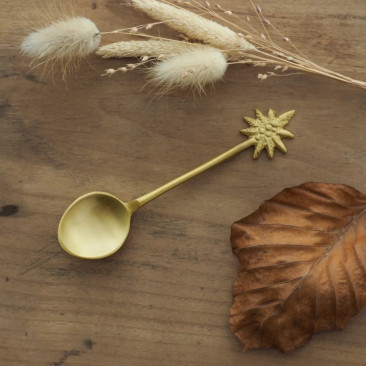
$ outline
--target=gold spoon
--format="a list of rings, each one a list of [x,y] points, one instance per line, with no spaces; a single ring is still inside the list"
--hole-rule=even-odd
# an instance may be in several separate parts
[[[269,110],[268,117],[256,110],[257,119],[244,117],[251,127],[241,130],[241,133],[247,135],[249,139],[237,145],[226,152],[145,195],[126,203],[111,194],[103,192],[92,192],[78,198],[70,205],[61,218],[58,229],[58,239],[62,248],[71,255],[87,259],[100,259],[114,254],[124,243],[129,233],[131,217],[136,210],[162,194],[191,178],[239,153],[251,146],[255,146],[254,158],[258,157],[262,150],[266,148],[268,156],[272,159],[275,146],[285,154],[286,149],[280,137],[293,138],[292,134],[283,128],[293,116],[294,110],[276,117],[273,110]]]

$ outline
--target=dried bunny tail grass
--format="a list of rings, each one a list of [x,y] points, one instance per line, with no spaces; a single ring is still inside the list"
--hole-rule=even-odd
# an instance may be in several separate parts
[[[173,56],[155,64],[149,71],[151,80],[156,86],[161,88],[161,94],[167,93],[177,87],[183,89],[189,89],[197,92],[202,93],[207,85],[212,85],[222,79],[226,71],[228,64],[225,55],[219,50],[206,46],[202,46],[199,49],[182,54]]]
[[[39,65],[59,62],[62,66],[64,78],[70,68],[77,67],[81,60],[93,52],[99,45],[101,36],[99,31],[95,24],[90,19],[83,17],[72,17],[57,21],[47,26],[38,29],[27,36],[23,41],[21,45],[21,52],[32,59],[31,65],[39,66]]]
[[[131,0],[134,7],[144,12],[148,15],[157,20],[162,21],[170,27],[185,34],[190,38],[200,40],[217,48],[224,50],[230,50],[234,49],[238,50],[247,51],[255,50],[256,48],[229,28],[187,10],[155,0]]]
[[[202,49],[202,45],[195,43],[191,43],[182,41],[170,40],[149,40],[145,41],[125,41],[109,44],[98,48],[96,54],[105,58],[114,58],[137,57],[161,58],[161,56],[167,57],[199,49]]]

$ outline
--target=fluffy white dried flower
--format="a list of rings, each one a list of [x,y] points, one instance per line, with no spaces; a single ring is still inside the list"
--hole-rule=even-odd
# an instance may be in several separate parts
[[[78,64],[80,60],[93,52],[99,45],[101,36],[99,30],[91,20],[84,17],[71,17],[66,19],[57,21],[30,34],[24,39],[21,45],[21,51],[26,55],[33,59],[33,63],[55,62],[59,61],[65,69]]]
[[[148,40],[146,41],[125,41],[109,44],[98,48],[96,54],[105,58],[119,58],[134,57],[147,56],[157,58],[161,55],[171,56],[198,49],[202,49],[202,45],[196,43],[192,43],[180,41],[168,40]]]
[[[144,12],[156,20],[163,21],[172,28],[185,34],[191,38],[200,40],[217,48],[224,50],[239,50],[246,51],[255,50],[255,47],[244,39],[238,36],[239,35],[227,27],[219,24],[187,10],[155,0],[132,0],[132,4],[138,9]]]
[[[228,65],[225,55],[219,50],[206,46],[200,46],[202,48],[182,54],[173,56],[155,64],[150,70],[150,76],[153,82],[159,87],[161,87],[162,92],[167,92],[176,87],[184,89],[190,89],[194,91],[203,92],[205,87],[222,79],[226,71]]]

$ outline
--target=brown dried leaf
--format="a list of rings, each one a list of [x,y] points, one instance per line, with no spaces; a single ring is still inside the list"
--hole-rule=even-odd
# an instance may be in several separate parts
[[[253,214],[233,224],[231,235],[232,248],[240,263],[238,276],[233,286],[234,301],[231,310],[230,327],[246,348],[263,348],[276,347],[284,352],[288,352],[302,345],[317,332],[334,329],[342,329],[351,317],[357,314],[366,303],[366,196],[348,186],[319,183],[306,183],[296,187],[286,189],[268,201],[264,202]]]

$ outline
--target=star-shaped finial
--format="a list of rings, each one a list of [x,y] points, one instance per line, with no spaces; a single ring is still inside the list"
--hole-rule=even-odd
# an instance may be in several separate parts
[[[260,110],[256,109],[256,119],[248,117],[244,117],[244,120],[251,126],[240,131],[243,134],[247,136],[252,140],[254,139],[255,150],[254,151],[253,158],[258,158],[261,152],[265,148],[267,151],[268,158],[272,158],[274,154],[274,149],[275,147],[285,154],[287,150],[281,138],[294,138],[294,135],[283,128],[289,123],[295,112],[294,110],[289,111],[277,117],[274,110],[269,109],[268,116],[265,116]]]

